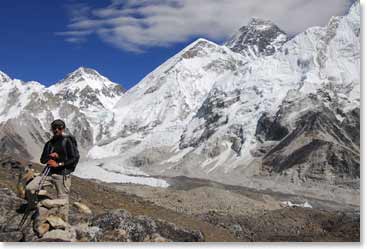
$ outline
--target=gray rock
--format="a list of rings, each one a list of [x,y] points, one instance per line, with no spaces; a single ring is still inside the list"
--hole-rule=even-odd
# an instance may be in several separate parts
[[[101,230],[97,236],[97,241],[110,241],[112,237],[114,241],[131,241],[140,242],[156,238],[159,240],[168,240],[180,242],[191,241],[204,241],[204,238],[201,232],[197,231],[192,231],[177,227],[174,223],[169,223],[162,220],[155,220],[145,216],[131,216],[127,211],[120,209],[122,210],[114,210],[97,216],[91,221],[91,226],[100,228]],[[159,239],[157,236],[159,234]]]
[[[78,241],[94,242],[99,241],[97,240],[101,231],[101,230],[99,227],[95,226],[89,226],[88,223],[80,223],[72,227],[75,229],[76,233],[76,237]]]
[[[257,56],[264,55],[268,56],[273,54],[280,49],[283,44],[288,40],[286,33],[280,29],[280,28],[270,21],[257,18],[252,18],[248,25],[241,27],[239,31],[225,44],[228,47],[233,51],[246,55],[250,54],[249,48],[250,49],[255,46],[257,50],[252,49],[252,53],[256,53]]]
[[[76,208],[77,206],[78,211],[80,211],[82,213],[87,215],[91,215],[92,213],[91,209],[86,205],[82,203],[78,202],[74,202],[73,204]]]
[[[304,181],[325,181],[334,184],[349,184],[355,182],[355,187],[359,188],[358,184],[360,175],[360,162],[359,153],[357,147],[343,130],[339,128],[334,113],[325,109],[319,112],[310,111],[301,117],[296,124],[297,126],[290,134],[268,152],[263,159],[263,170],[276,173],[287,172],[288,174],[297,175],[297,179]]]
[[[51,208],[55,208],[66,205],[68,202],[68,200],[66,199],[46,199],[42,201],[41,200],[40,205],[50,209]]]
[[[58,229],[63,229],[67,228],[68,224],[61,218],[57,216],[52,215],[48,217],[47,216],[47,220],[53,228]]]
[[[23,233],[19,231],[16,231],[12,232],[0,232],[0,242],[17,242],[21,241],[23,237]]]
[[[48,240],[65,241],[65,242],[67,241],[71,242],[76,240],[76,235],[75,230],[71,229],[66,230],[56,229],[48,232],[41,238],[44,240]]]

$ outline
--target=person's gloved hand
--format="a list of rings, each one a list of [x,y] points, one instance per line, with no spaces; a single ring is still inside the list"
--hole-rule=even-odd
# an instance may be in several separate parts
[[[47,165],[54,168],[58,167],[58,163],[54,160],[50,159],[52,160],[48,160]]]
[[[55,159],[59,157],[58,153],[54,152],[50,154],[49,153],[49,157],[54,158],[55,158]]]

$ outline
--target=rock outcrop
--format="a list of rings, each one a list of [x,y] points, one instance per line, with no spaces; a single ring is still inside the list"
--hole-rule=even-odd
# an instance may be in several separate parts
[[[279,142],[266,153],[262,160],[262,170],[271,174],[277,174],[288,175],[291,181],[301,183],[306,181],[325,182],[329,184],[348,186],[359,190],[360,169],[359,134],[359,109],[354,109],[348,112],[341,112],[342,105],[333,95],[329,95],[321,91],[317,94],[310,94],[300,97],[296,101],[286,100],[281,106],[275,117],[259,120],[257,133],[265,140],[278,140]],[[323,100],[326,96],[329,99],[327,103]],[[312,102],[312,105],[306,105]]]
[[[239,31],[234,35],[232,37],[225,45],[231,49],[232,51],[240,53],[244,55],[253,57],[263,55],[268,56],[273,54],[280,49],[283,44],[288,40],[287,34],[283,31],[276,25],[270,21],[258,18],[252,18],[248,25],[241,27]]]

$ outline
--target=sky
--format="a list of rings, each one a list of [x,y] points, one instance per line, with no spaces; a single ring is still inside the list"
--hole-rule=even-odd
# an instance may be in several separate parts
[[[332,15],[342,15],[347,12],[353,0],[211,0],[84,0],[0,0],[0,70],[12,77],[26,81],[34,80],[48,86],[62,79],[69,73],[81,66],[93,68],[111,80],[129,89],[166,60],[200,37],[222,44],[252,17],[264,18],[272,21],[289,34],[293,35],[303,31],[309,26],[325,26]]]

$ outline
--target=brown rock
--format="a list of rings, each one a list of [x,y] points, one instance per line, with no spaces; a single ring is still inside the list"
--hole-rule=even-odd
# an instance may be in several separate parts
[[[149,241],[154,242],[169,242],[171,241],[163,237],[159,234],[157,233],[155,233],[151,235],[151,240]]]
[[[43,207],[39,207],[38,210],[38,215],[37,219],[38,219],[42,222],[46,221],[48,216],[49,211],[48,209]]]
[[[47,208],[53,208],[67,205],[68,204],[68,200],[66,199],[46,199],[42,201],[41,200],[40,205],[41,205]]]
[[[50,227],[51,226],[47,223],[43,223],[37,227],[36,231],[39,237],[41,237],[46,233],[49,231]]]
[[[68,229],[66,230],[56,229],[48,232],[44,235],[42,239],[49,239],[49,241],[68,241],[70,242],[75,241],[76,235],[75,236],[75,231],[72,231]]]
[[[76,208],[77,206],[78,211],[84,214],[91,215],[92,213],[91,209],[86,205],[82,203],[78,202],[74,202],[73,204]]]
[[[38,192],[38,195],[47,196],[48,196],[48,192],[46,190],[42,189]]]
[[[63,219],[57,216],[52,215],[48,217],[47,220],[53,228],[58,229],[65,229],[68,225]]]

